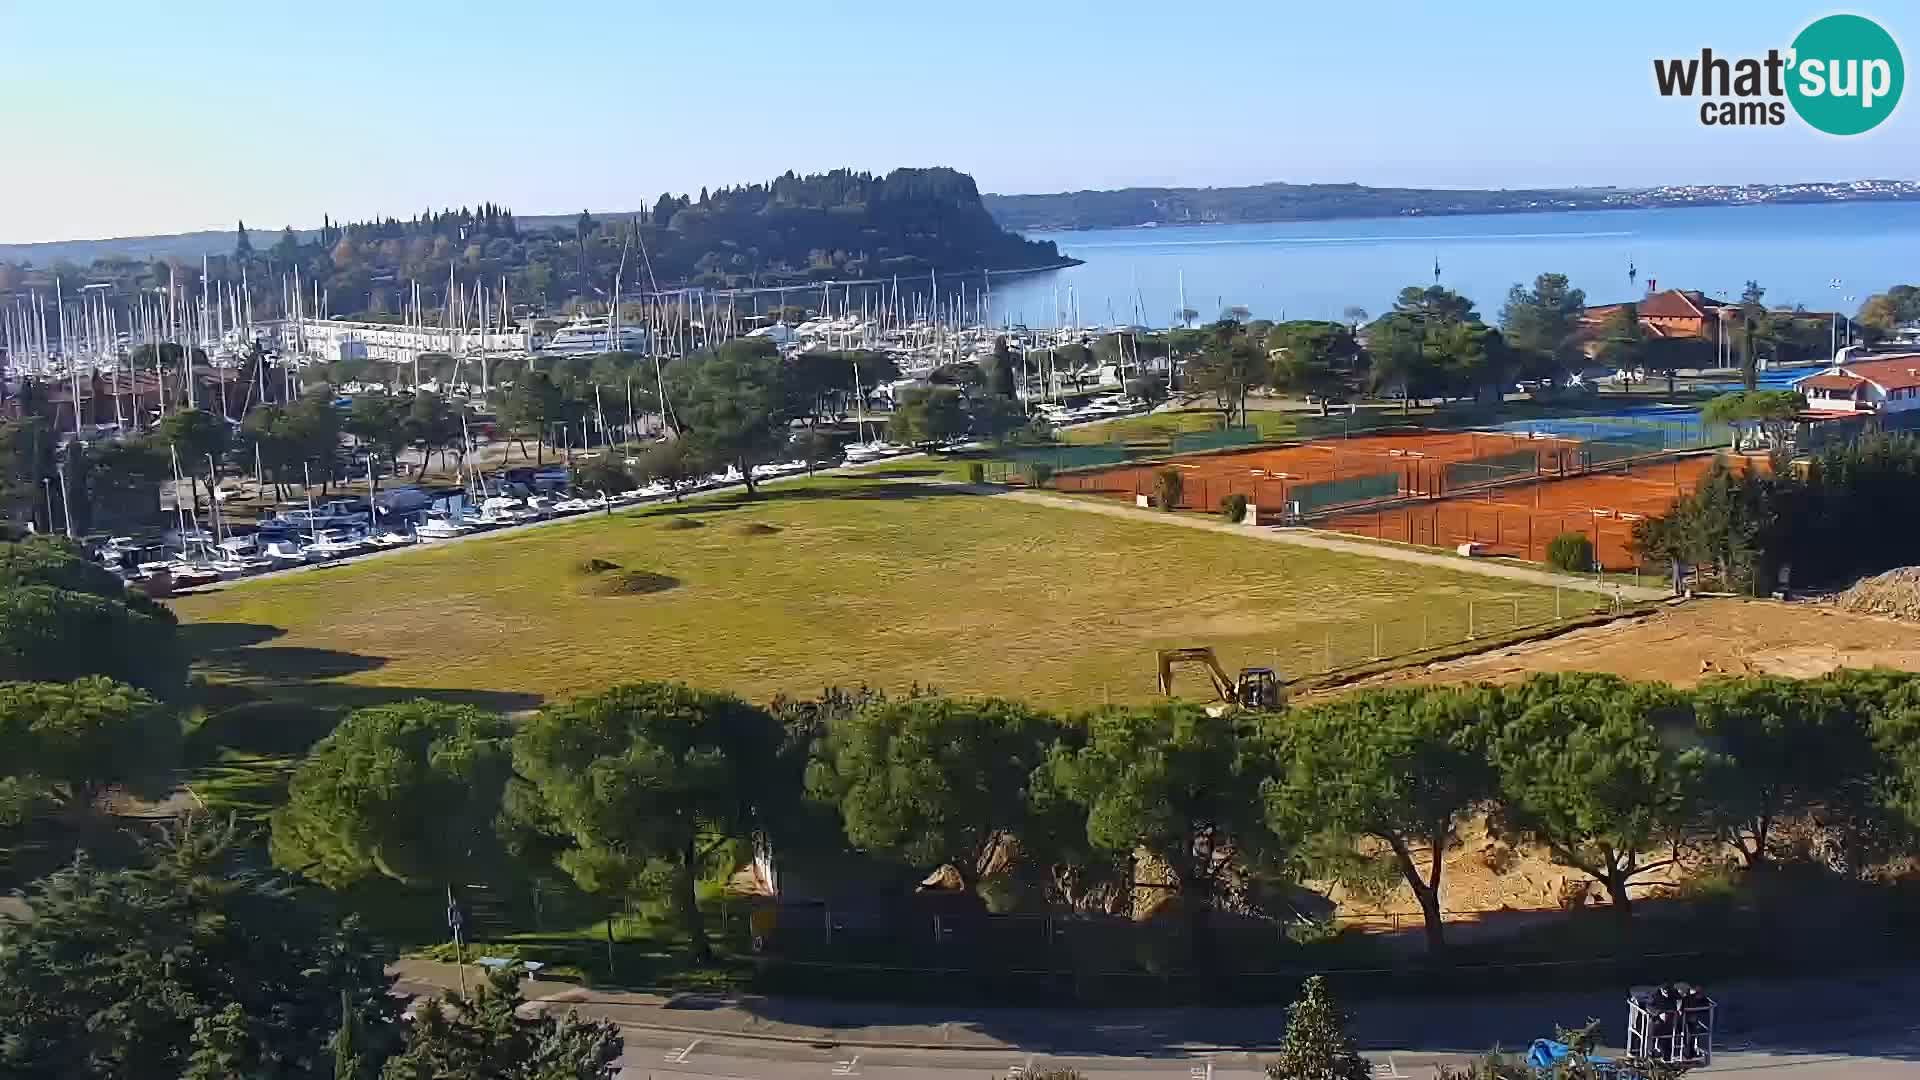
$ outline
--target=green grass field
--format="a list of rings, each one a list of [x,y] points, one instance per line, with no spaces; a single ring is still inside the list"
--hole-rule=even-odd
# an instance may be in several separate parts
[[[849,479],[825,479],[769,490],[758,501],[730,496],[476,540],[234,587],[174,601],[211,688],[295,699],[307,707],[337,709],[423,692],[513,709],[631,679],[676,678],[760,698],[855,684],[1019,696],[1063,709],[1155,695],[1153,650],[1176,645],[1213,644],[1225,665],[1274,664],[1288,676],[1369,658],[1379,626],[1387,655],[1465,635],[1470,601],[1481,634],[1552,613],[1553,592],[1471,575],[976,496],[916,483],[905,468]],[[630,570],[659,576],[661,591],[606,596],[610,579]],[[591,558],[621,567],[598,575],[580,569]]]
[[[1212,644],[1226,665],[1274,664],[1289,676],[1418,647],[1418,636],[1462,637],[1472,603],[1480,634],[1552,614],[1553,593],[1479,576],[971,494],[926,483],[943,469],[933,462],[880,466],[861,475],[778,486],[755,501],[727,495],[607,518],[595,517],[266,580],[173,601],[194,654],[204,719],[195,730],[194,795],[213,810],[258,822],[281,801],[298,756],[349,708],[420,695],[511,711],[629,679],[678,678],[763,700],[776,693],[812,694],[831,684],[1014,695],[1063,709],[1155,697],[1155,648]],[[536,911],[520,897],[474,927],[487,952],[543,958],[563,973],[660,988],[732,985],[746,978],[744,961],[695,973],[679,961],[676,932],[645,904],[616,922],[616,969],[606,970],[604,906],[561,886]],[[385,939],[413,948],[440,940],[440,898],[376,882],[347,899]],[[744,941],[738,921],[720,936],[725,956]],[[645,590],[605,596],[624,573]],[[704,891],[720,930],[718,883]],[[1205,684],[1190,676],[1180,689],[1198,696]],[[585,573],[589,559],[619,567]]]

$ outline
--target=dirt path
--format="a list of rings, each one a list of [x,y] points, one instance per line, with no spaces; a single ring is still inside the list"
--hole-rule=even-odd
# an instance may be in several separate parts
[[[1665,590],[1604,582],[1511,563],[1477,560],[1390,545],[1344,540],[1313,529],[1234,525],[1202,515],[1144,510],[1117,502],[1076,499],[1040,492],[981,488],[977,490],[998,492],[1000,497],[1108,516],[1148,520],[1172,526],[1233,533],[1266,541],[1441,568],[1540,585],[1620,597],[1627,601],[1659,600],[1669,595]]]

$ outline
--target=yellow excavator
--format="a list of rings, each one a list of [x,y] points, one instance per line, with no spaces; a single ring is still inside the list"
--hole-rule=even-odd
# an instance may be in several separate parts
[[[1215,716],[1236,710],[1266,712],[1285,708],[1287,694],[1284,684],[1272,667],[1242,667],[1237,678],[1230,678],[1211,647],[1162,649],[1157,653],[1159,690],[1163,695],[1173,696],[1173,673],[1176,665],[1199,665],[1210,677],[1217,700],[1207,711]]]

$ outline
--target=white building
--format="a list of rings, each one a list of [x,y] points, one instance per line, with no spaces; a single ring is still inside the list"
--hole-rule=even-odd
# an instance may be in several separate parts
[[[540,336],[517,328],[503,332],[409,326],[396,324],[337,320],[304,319],[281,324],[282,347],[289,350],[300,348],[308,355],[330,362],[361,359],[405,363],[426,352],[465,356],[480,353],[524,353],[540,348]]]
[[[1837,413],[1886,413],[1920,409],[1920,353],[1876,354],[1869,359],[1856,361],[1843,357],[1840,362],[1816,374],[1797,380],[1793,385],[1805,396],[1810,411]]]

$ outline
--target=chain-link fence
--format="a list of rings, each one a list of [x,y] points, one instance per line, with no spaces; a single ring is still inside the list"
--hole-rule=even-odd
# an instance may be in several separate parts
[[[1445,467],[1443,491],[1455,491],[1492,485],[1536,474],[1540,471],[1540,454],[1532,448],[1448,463]]]
[[[1398,471],[1348,477],[1315,483],[1293,485],[1284,490],[1286,515],[1295,518],[1316,514],[1338,506],[1359,504],[1395,498],[1400,492],[1403,476]]]
[[[1294,414],[1293,424],[1296,436],[1303,439],[1319,439],[1344,437],[1388,428],[1408,426],[1412,421],[1409,417],[1377,411],[1362,413],[1342,413],[1324,416]]]
[[[1177,434],[1171,438],[1168,453],[1176,455],[1193,453],[1236,446],[1250,445],[1262,441],[1262,433],[1258,428],[1250,426],[1237,426],[1206,431]]]
[[[1622,602],[1617,596],[1565,587],[1508,596],[1422,604],[1390,618],[1302,623],[1297,642],[1271,650],[1267,659],[1288,678],[1323,674],[1381,661],[1498,638],[1622,607]]]
[[[1652,452],[1700,449],[1730,444],[1732,431],[1724,424],[1706,422],[1693,412],[1672,417],[1606,416],[1514,421],[1497,424],[1495,429],[1540,438],[1548,437],[1591,442],[1635,440]]]
[[[1009,447],[996,453],[998,457],[1018,465],[1027,466],[1037,463],[1044,464],[1057,471],[1122,463],[1130,459],[1132,453],[1124,445],[1116,443],[1082,444],[1049,443],[1042,445]]]

